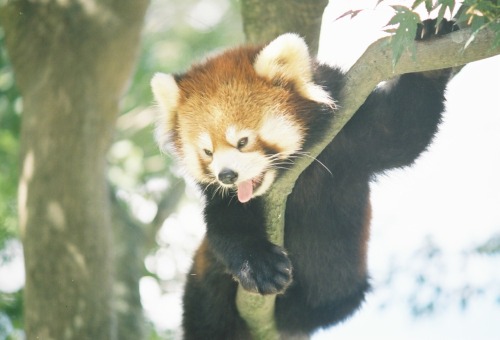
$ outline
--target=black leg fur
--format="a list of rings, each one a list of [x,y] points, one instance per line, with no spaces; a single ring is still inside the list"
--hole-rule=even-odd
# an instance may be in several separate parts
[[[183,299],[184,309],[183,323],[184,339],[189,340],[206,340],[210,339],[217,340],[242,340],[251,339],[246,323],[239,315],[235,303],[236,292],[238,284],[227,271],[224,265],[218,262],[207,246],[207,242],[205,239],[197,252],[194,263],[188,278]]]

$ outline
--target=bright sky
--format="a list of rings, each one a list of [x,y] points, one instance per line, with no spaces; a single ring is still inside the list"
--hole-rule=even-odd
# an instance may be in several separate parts
[[[372,187],[373,217],[369,259],[374,288],[365,305],[353,318],[329,331],[316,335],[314,339],[427,339],[464,339],[500,339],[500,305],[498,300],[500,293],[500,257],[466,256],[466,251],[484,242],[491,236],[500,232],[500,121],[500,56],[468,65],[449,84],[447,95],[447,110],[439,133],[430,149],[420,157],[416,165],[409,169],[394,171],[378,180]],[[365,49],[369,43],[377,39],[381,29],[389,20],[391,9],[366,10],[352,20],[347,19],[335,20],[355,3],[357,8],[373,8],[374,1],[349,1],[335,0],[324,15],[320,57],[324,60],[347,69]],[[418,288],[412,280],[418,268],[423,268],[446,290],[443,295],[450,295],[467,284],[497,287],[477,299],[463,312],[452,298],[434,314],[416,319],[411,316],[407,300]],[[422,247],[429,236],[442,250],[442,255],[432,263],[421,263],[414,256],[416,251]],[[407,268],[407,273],[396,277],[396,283],[389,289],[380,285],[393,265]],[[387,308],[381,310],[380,305],[390,301]]]

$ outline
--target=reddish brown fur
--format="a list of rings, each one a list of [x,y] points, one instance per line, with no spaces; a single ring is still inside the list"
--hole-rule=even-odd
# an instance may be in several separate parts
[[[194,257],[194,264],[193,271],[195,275],[196,275],[198,279],[202,279],[205,275],[207,268],[210,268],[212,264],[209,258],[211,258],[207,255],[208,247],[208,243],[206,238],[205,238],[197,250]]]
[[[281,114],[288,115],[294,115],[297,108],[298,97],[294,98],[286,88],[274,86],[272,82],[258,76],[252,66],[259,49],[255,47],[246,47],[231,50],[221,55],[213,57],[203,63],[195,65],[178,81],[181,95],[177,113],[177,131],[181,130],[190,141],[195,141],[201,131],[209,131],[215,147],[219,145],[223,146],[228,144],[224,138],[227,127],[233,124],[236,128],[258,130],[266,113],[279,109]],[[295,116],[293,120],[298,120]]]
[[[361,229],[362,237],[360,243],[360,249],[358,258],[360,262],[359,269],[360,276],[367,272],[367,261],[368,247],[368,243],[370,236],[370,228],[372,216],[372,208],[371,201],[368,199],[365,209],[364,219],[363,224]]]

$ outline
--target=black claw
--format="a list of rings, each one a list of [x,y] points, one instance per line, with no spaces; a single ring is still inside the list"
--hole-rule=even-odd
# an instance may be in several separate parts
[[[284,291],[292,281],[292,269],[290,260],[282,248],[273,245],[269,243],[267,247],[260,245],[259,249],[254,249],[250,252],[253,258],[245,260],[238,270],[234,275],[244,289],[253,292],[257,292],[261,294],[276,294]]]
[[[424,21],[418,25],[416,35],[416,40],[426,40],[435,37],[450,33],[459,29],[454,20],[442,19],[439,25],[437,25],[437,19],[429,19]]]

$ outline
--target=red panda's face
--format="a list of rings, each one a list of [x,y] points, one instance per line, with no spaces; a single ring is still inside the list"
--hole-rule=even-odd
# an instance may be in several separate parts
[[[305,138],[306,128],[305,123],[297,114],[297,107],[301,101],[311,101],[332,104],[328,94],[312,82],[309,57],[305,43],[296,35],[282,35],[260,51],[252,48],[243,48],[226,52],[194,67],[176,80],[171,75],[157,74],[152,81],[153,91],[162,111],[162,118],[157,131],[157,137],[161,147],[169,146],[188,172],[200,183],[213,184],[224,194],[235,189],[240,202],[245,202],[266,192],[271,186],[278,170],[290,163],[290,156],[299,151]]]
[[[252,88],[258,87],[258,84],[244,84],[218,85],[216,91],[208,95],[201,90],[193,94],[179,105],[176,132],[179,158],[190,173],[199,182],[213,184],[220,188],[223,194],[230,188],[236,188],[239,200],[244,203],[253,197],[263,194],[270,186],[274,180],[277,168],[285,166],[286,159],[301,148],[304,132],[301,125],[295,119],[280,96],[284,96],[283,90],[270,87],[263,92],[252,93]]]

